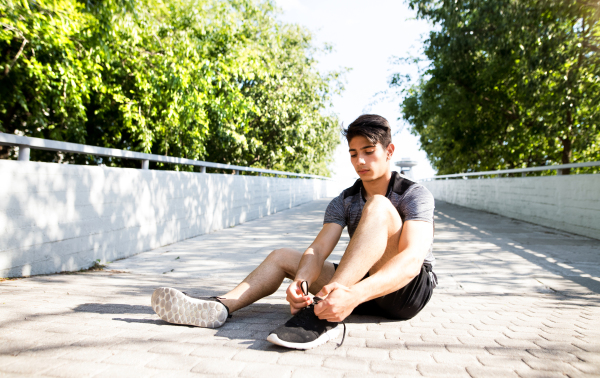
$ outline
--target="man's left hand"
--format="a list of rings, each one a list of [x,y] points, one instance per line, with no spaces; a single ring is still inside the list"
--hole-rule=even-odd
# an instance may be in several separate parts
[[[357,301],[356,296],[349,288],[338,283],[332,283],[323,287],[320,292],[316,294],[316,296],[324,299],[314,307],[315,313],[320,319],[324,319],[331,322],[339,322],[345,319],[359,303]]]

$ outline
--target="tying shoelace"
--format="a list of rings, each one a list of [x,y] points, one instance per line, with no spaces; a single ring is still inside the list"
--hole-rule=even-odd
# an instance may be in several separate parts
[[[310,308],[313,309],[313,315],[314,313],[314,306],[316,305],[323,300],[322,298],[314,296],[313,299],[313,303],[305,308],[306,309]],[[302,281],[300,286],[302,291],[307,297],[309,293],[308,290],[308,284],[306,281]],[[344,320],[341,321],[341,322],[343,326],[343,335],[342,340],[336,347],[336,349],[340,347],[343,343],[345,339],[346,329],[346,325]],[[300,316],[304,317],[303,314],[299,314]],[[308,314],[308,311],[304,313]],[[305,312],[303,311],[301,310],[301,312]]]

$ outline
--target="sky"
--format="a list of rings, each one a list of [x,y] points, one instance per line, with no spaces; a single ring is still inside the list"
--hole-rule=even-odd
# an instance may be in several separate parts
[[[422,51],[422,42],[431,28],[427,22],[415,19],[415,15],[402,0],[373,0],[369,1],[347,0],[277,0],[277,4],[282,8],[283,12],[278,18],[284,22],[303,25],[313,32],[316,46],[322,46],[326,43],[332,45],[334,52],[318,56],[318,69],[322,72],[336,70],[345,67],[352,69],[346,76],[345,91],[333,101],[333,110],[339,117],[345,127],[362,114],[371,113],[382,115],[390,122],[394,135],[392,140],[396,148],[392,161],[407,157],[419,162],[412,173],[414,179],[432,177],[435,173],[420,146],[418,138],[409,132],[410,126],[402,120],[399,106],[401,99],[397,96],[391,99],[386,99],[378,93],[388,90],[388,81],[392,73],[397,72],[416,74],[416,69],[394,65],[391,60],[395,56],[420,55]],[[331,168],[334,178],[347,180],[358,178],[350,162],[347,143],[344,139],[336,151]]]

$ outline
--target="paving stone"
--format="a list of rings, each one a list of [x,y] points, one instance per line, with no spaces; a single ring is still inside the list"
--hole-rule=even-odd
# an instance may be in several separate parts
[[[407,341],[405,344],[408,349],[414,351],[423,351],[431,353],[436,352],[443,352],[447,350],[444,344],[440,344],[435,342],[424,342],[426,341],[419,342]]]
[[[386,341],[383,339],[368,339],[352,337],[346,337],[344,341],[343,346],[346,347],[365,347],[368,340],[377,340]],[[338,339],[332,342],[330,340],[330,343],[338,344],[341,342],[341,338],[338,338]]]
[[[404,350],[394,350],[390,352],[390,359],[410,363],[431,363],[435,362],[433,359],[431,352],[422,351]]]
[[[364,378],[365,373],[355,372],[347,372],[344,374],[344,378]],[[395,376],[390,374],[376,373],[371,372],[367,375],[370,377],[377,378],[394,378]]]
[[[168,372],[166,372],[163,370],[158,370],[137,366],[129,366],[125,368],[122,366],[117,366],[107,365],[105,370],[94,376],[94,378],[128,378],[151,377],[160,374],[161,378],[166,378]],[[177,371],[177,377],[182,377],[182,373],[185,374],[185,372]]]
[[[441,364],[464,366],[480,366],[481,364],[475,356],[468,354],[462,354],[446,352],[447,353],[433,352],[433,357],[435,361]]]
[[[368,371],[369,367],[369,362],[360,359],[352,358],[348,358],[333,356],[331,356],[326,358],[323,364],[324,367],[335,369],[357,371]]]
[[[233,360],[240,361],[250,362],[254,362],[259,361],[268,364],[274,364],[279,358],[281,354],[276,352],[259,350],[245,349],[247,350],[240,350],[233,358]]]
[[[581,350],[578,343],[575,342],[571,343],[563,342],[559,342],[543,340],[536,340],[534,343],[538,346],[543,349],[552,350],[563,351],[569,353]]]
[[[575,368],[568,363],[560,361],[549,359],[530,358],[526,358],[522,360],[533,369],[541,371],[549,371],[560,372],[566,374],[570,373],[575,372]]]
[[[190,355],[199,357],[204,358],[220,358],[226,360],[230,359],[239,352],[239,348],[231,348],[213,345],[209,346],[206,345],[198,347],[191,352]]]
[[[516,372],[519,377],[524,378],[566,378],[567,376],[561,372],[543,371],[533,370],[530,369],[526,370],[517,370]]]
[[[503,368],[508,368],[512,370],[517,370],[522,369],[526,370],[529,366],[524,363],[522,359],[518,357],[499,356],[495,356],[478,356],[477,359],[485,366]]]
[[[402,361],[373,361],[370,366],[372,371],[376,373],[389,374],[400,376],[411,376],[420,375],[416,368],[417,364],[416,362],[414,363]]]
[[[95,362],[100,361],[108,357],[113,355],[114,352],[109,350],[97,347],[92,347],[88,348],[82,347],[73,347],[71,348],[65,348],[60,356],[61,359],[81,361],[86,361]]]
[[[121,340],[114,337],[92,337],[88,336],[70,344],[70,346],[81,347],[94,347],[107,348],[111,348],[114,346],[124,341]]]
[[[314,367],[310,368],[296,368],[292,374],[292,378],[342,378],[345,372],[337,369],[331,369],[320,367]]]
[[[577,356],[560,350],[549,349],[535,349],[527,351],[535,357],[542,359],[552,359],[559,360],[565,362],[578,362],[579,360]]]
[[[422,335],[421,337],[422,341],[427,343],[444,344],[455,344],[459,343],[457,338],[456,336],[442,335]]]
[[[276,364],[282,365],[286,365],[304,367],[310,366],[315,367],[321,366],[325,360],[325,356],[321,356],[308,354],[300,351],[295,352],[291,351],[292,352],[284,353],[280,354]]]
[[[237,375],[243,370],[246,365],[246,362],[234,361],[225,361],[218,359],[204,359],[200,360],[196,360],[197,364],[191,368],[191,372],[198,373],[214,375]]]
[[[143,366],[148,362],[156,358],[156,355],[145,352],[135,351],[127,351],[116,350],[111,353],[112,355],[102,360],[102,362],[113,365],[136,366]]]
[[[517,373],[513,370],[505,368],[496,368],[476,366],[468,366],[466,369],[469,374],[474,378],[518,378]]]
[[[573,354],[574,355],[579,359],[585,362],[594,363],[600,365],[600,353],[597,353],[587,352],[579,350],[580,351],[574,351]]]
[[[437,335],[450,336],[463,336],[468,334],[466,330],[462,329],[451,329],[441,328],[437,328],[433,330]]]
[[[450,365],[434,364],[420,363],[417,365],[417,369],[423,376],[428,377],[470,377],[465,368],[457,366]]]
[[[371,348],[362,348],[352,347],[347,349],[346,354],[347,357],[352,358],[366,359],[371,361],[384,360],[388,360],[390,359],[389,355],[389,351],[385,349]]]
[[[395,333],[393,337],[388,337],[388,335],[386,332],[386,339],[400,340],[400,341],[404,343],[409,342],[414,342],[419,343],[423,342],[422,335],[420,334],[402,334],[399,336]]]
[[[585,362],[570,362],[570,364],[582,372],[586,374],[594,375],[596,376],[600,376],[600,367],[598,364]]]
[[[35,358],[35,359],[15,357],[14,362],[1,366],[0,367],[0,372],[30,375],[28,376],[39,374],[64,365],[67,361],[62,361],[46,358]]]
[[[195,349],[196,349],[195,345],[191,344],[184,343],[166,342],[158,342],[159,344],[154,346],[147,351],[151,353],[168,354],[187,355],[191,353]]]
[[[524,340],[520,340],[500,338],[495,338],[494,341],[495,341],[499,344],[504,347],[510,348],[525,349],[535,349],[540,347],[537,344],[532,341]]]
[[[366,347],[371,348],[377,348],[391,350],[405,350],[407,349],[403,340],[397,339],[388,339],[386,333],[386,339],[366,339],[365,342]]]
[[[23,357],[21,357],[5,355],[0,355],[0,367],[3,366],[16,362],[18,358],[19,359]]]
[[[385,338],[385,332],[383,331],[369,331],[355,330],[351,330],[350,332],[349,330],[347,336],[355,338],[363,338],[367,339],[368,338],[381,339]]]
[[[571,344],[581,350],[593,353],[600,353],[600,343],[590,343],[579,341],[575,341],[571,343]]]
[[[59,377],[71,378],[88,377],[95,376],[101,373],[109,368],[111,366],[104,364],[92,362],[71,361],[66,364],[49,370],[44,372],[44,376]]]
[[[239,375],[239,376],[244,377],[269,378],[271,377],[276,378],[284,378],[291,377],[294,368],[289,366],[272,365],[262,361],[259,363],[247,363],[246,365]]]
[[[334,356],[345,357],[347,348],[344,341],[344,346],[338,347],[339,343],[329,342],[325,344],[313,349],[305,350],[305,353],[318,355],[325,356]],[[281,348],[281,350],[285,350],[285,348]]]
[[[202,364],[204,360],[197,357],[192,356],[176,355],[168,355],[152,354],[152,359],[144,365],[145,367],[150,368],[168,370],[184,370],[189,371],[194,365]],[[227,365],[230,365],[229,361]]]
[[[155,378],[212,378],[216,377],[213,375],[198,373],[182,371],[164,371],[166,370],[158,371],[158,370],[148,377]],[[227,378],[234,378],[238,375],[223,374],[218,377]]]

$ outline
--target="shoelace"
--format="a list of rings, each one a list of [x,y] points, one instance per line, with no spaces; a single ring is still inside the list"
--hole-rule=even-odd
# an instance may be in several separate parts
[[[346,332],[346,325],[344,320],[341,321],[341,322],[343,326],[343,336],[341,342],[337,345],[335,349],[339,348],[344,343]],[[312,308],[324,299],[314,296],[313,299],[313,303],[305,308],[305,309]],[[308,295],[308,284],[306,281],[302,281],[301,284],[301,288],[304,294],[304,295]],[[304,311],[301,310],[302,314],[298,314],[301,321],[304,321],[308,312]],[[314,315],[314,310],[313,313]]]

